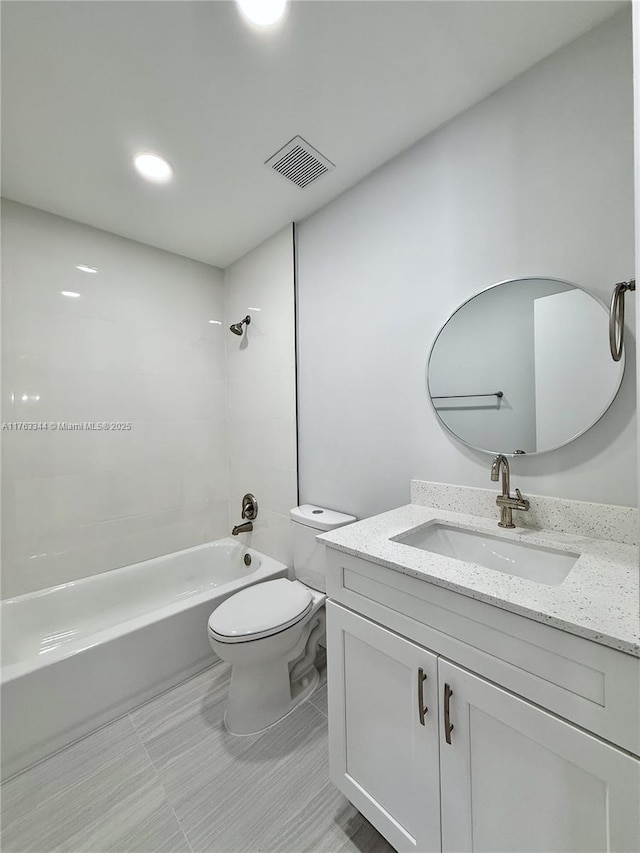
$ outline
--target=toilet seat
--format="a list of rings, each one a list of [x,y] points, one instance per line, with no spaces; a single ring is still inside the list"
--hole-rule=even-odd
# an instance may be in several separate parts
[[[208,624],[209,637],[224,643],[238,643],[261,639],[283,631],[301,621],[309,612],[313,605],[313,594],[300,582],[280,578],[251,586],[236,593],[226,600],[211,614]]]

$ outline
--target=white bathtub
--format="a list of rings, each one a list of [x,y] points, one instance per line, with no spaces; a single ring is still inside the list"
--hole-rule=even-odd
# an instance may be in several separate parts
[[[286,566],[233,540],[225,539],[1,602],[0,609],[2,637],[1,720],[2,750],[2,775],[5,779],[205,668],[216,660],[208,641],[207,620],[213,609],[232,593],[245,586],[287,574]],[[244,565],[245,554],[251,555],[251,566]]]

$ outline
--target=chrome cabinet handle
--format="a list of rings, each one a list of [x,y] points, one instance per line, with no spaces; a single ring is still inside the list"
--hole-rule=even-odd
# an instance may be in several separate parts
[[[428,711],[428,707],[424,703],[424,683],[428,677],[422,668],[418,668],[418,709],[420,725],[425,726],[425,716]]]
[[[444,688],[444,725],[445,739],[447,744],[451,745],[451,733],[454,729],[454,725],[450,721],[450,702],[453,692],[449,684],[445,683]]]

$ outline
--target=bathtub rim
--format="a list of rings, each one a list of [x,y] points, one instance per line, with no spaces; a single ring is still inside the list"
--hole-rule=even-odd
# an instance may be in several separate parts
[[[174,603],[161,606],[91,634],[79,640],[70,642],[67,646],[63,644],[36,657],[0,666],[0,687],[40,669],[79,654],[101,644],[125,634],[141,629],[152,623],[197,606],[209,600],[214,601],[221,592],[226,597],[242,588],[271,579],[276,571],[289,573],[289,566],[241,542],[226,537],[185,549],[90,576],[78,579],[11,598],[2,600],[1,605],[13,604],[21,600],[37,598],[56,590],[72,587],[82,582],[113,573],[124,573],[159,559],[190,553],[208,546],[232,546],[242,554],[247,554],[260,559],[260,565],[251,572],[200,593],[194,593]]]

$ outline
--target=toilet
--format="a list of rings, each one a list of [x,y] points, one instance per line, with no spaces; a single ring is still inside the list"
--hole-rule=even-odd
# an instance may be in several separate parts
[[[233,664],[225,720],[226,727],[233,735],[248,735],[263,731],[279,721],[310,695],[318,684],[319,674],[314,664],[318,643],[325,638],[325,547],[315,541],[316,535],[355,522],[352,516],[308,504],[291,509],[295,581],[282,578],[253,585],[229,597],[211,614],[208,624],[209,639],[213,649],[221,659]]]

